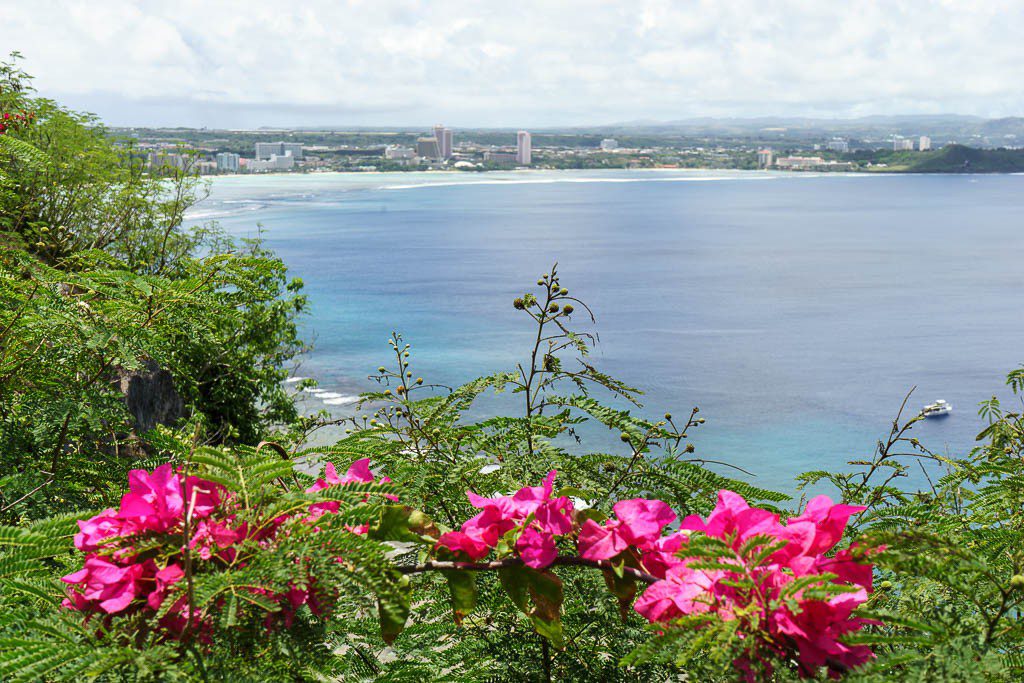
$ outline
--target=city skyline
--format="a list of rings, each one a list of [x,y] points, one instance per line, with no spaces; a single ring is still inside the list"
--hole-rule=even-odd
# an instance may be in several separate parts
[[[309,3],[299,12],[281,14],[277,3],[91,3],[45,1],[6,8],[0,43],[21,52],[40,93],[96,113],[108,124],[237,128],[269,126],[424,126],[441,119],[453,128],[592,126],[642,119],[675,120],[696,117],[802,116],[848,118],[869,115],[956,113],[992,117],[1024,114],[1024,96],[1015,75],[1024,57],[1024,3],[1002,0],[981,4],[959,0],[939,4],[913,0],[817,6],[785,0],[767,7],[750,0],[722,3],[659,1],[506,5],[445,0],[430,3],[395,0],[366,3]],[[530,27],[525,31],[500,30],[511,25]],[[296,43],[314,48],[294,51]]]

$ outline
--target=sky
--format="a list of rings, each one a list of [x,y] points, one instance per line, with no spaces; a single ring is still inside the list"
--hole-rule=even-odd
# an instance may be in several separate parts
[[[265,126],[427,126],[440,121],[454,127],[550,127],[703,117],[808,116],[845,118],[869,115],[961,113],[991,117],[1024,115],[1024,0],[402,0],[141,0],[133,3],[115,0],[0,0],[0,52],[19,50],[40,94],[97,114],[109,125],[135,125],[246,128]]]

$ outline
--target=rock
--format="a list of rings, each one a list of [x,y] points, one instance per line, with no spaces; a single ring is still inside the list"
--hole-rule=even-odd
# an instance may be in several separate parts
[[[174,388],[172,376],[170,372],[162,368],[154,361],[144,361],[143,368],[136,370],[119,370],[116,382],[120,391],[123,395],[125,404],[134,419],[134,431],[136,435],[141,435],[159,425],[172,425],[188,414],[184,401]]]

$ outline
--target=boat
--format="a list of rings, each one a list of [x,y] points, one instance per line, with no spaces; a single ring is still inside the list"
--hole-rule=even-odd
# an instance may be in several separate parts
[[[953,410],[952,406],[944,400],[940,399],[932,403],[927,405],[921,410],[921,415],[926,418],[938,418],[948,416]]]

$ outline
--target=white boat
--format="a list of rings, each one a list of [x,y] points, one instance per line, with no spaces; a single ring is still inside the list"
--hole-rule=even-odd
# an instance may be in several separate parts
[[[921,415],[927,418],[947,417],[953,410],[952,406],[944,400],[940,399],[932,403],[927,405],[921,410]]]

